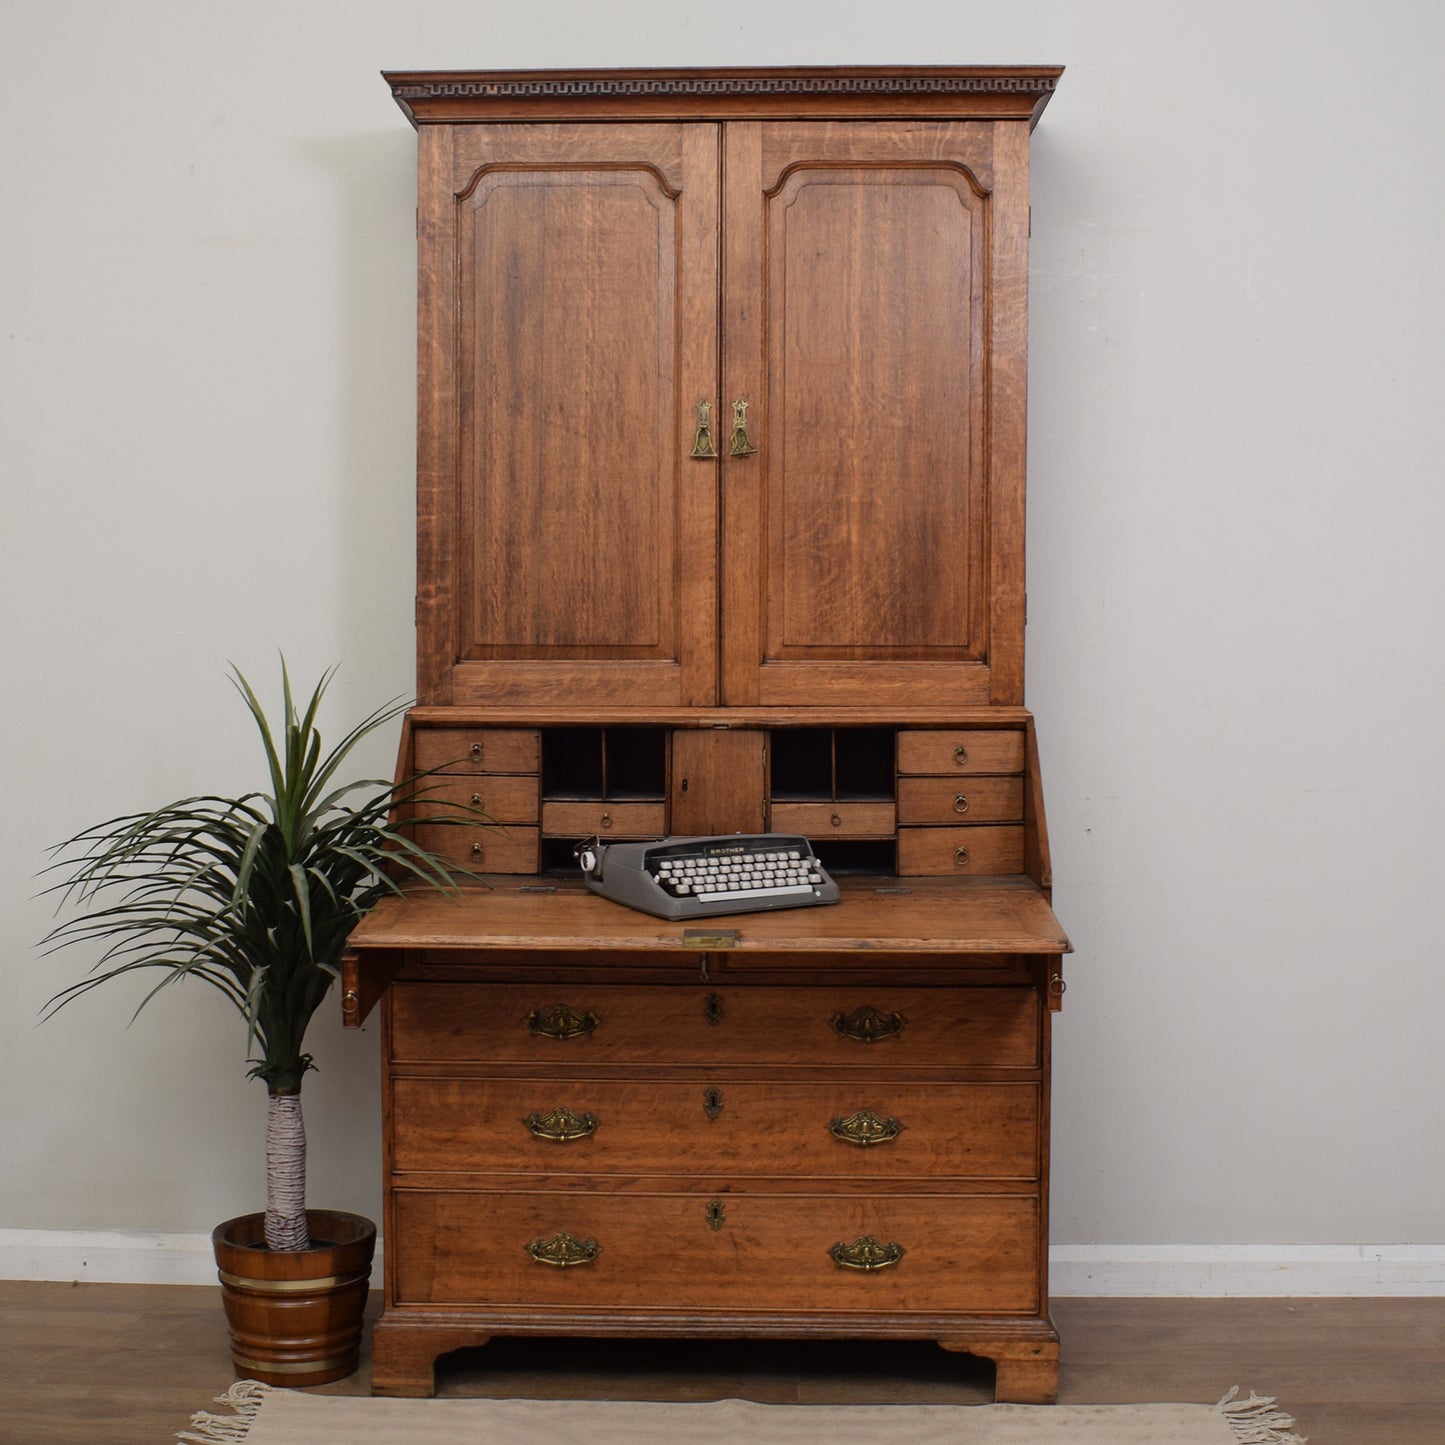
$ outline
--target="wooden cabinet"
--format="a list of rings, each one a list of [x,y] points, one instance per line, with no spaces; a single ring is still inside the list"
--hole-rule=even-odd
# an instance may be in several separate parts
[[[356,1027],[379,1002],[384,1025],[386,1306],[375,1332],[373,1378],[378,1393],[428,1394],[436,1355],[504,1333],[918,1338],[996,1360],[1000,1400],[1052,1399],[1059,1349],[1047,1302],[1049,1037],[1069,944],[1049,906],[1050,864],[1032,717],[1022,708],[1025,328],[1029,133],[1060,72],[1055,67],[388,74],[419,139],[418,705],[406,719],[399,770],[430,775],[404,820],[487,886],[385,899],[357,929],[344,967],[343,1020]],[[771,831],[804,832],[841,883],[838,906],[729,917],[696,929],[627,910],[585,890],[572,863],[578,837]],[[487,814],[483,830],[447,823],[461,809]]]
[[[1023,478],[1028,119],[1051,77],[1022,76],[1010,121],[947,118],[920,93],[887,117],[859,120],[835,104],[806,119],[731,118],[747,104],[676,123],[482,123],[486,97],[462,113],[409,100],[421,124],[421,354],[419,697],[434,704],[713,705],[973,705],[1022,701]],[[423,91],[426,80],[392,77],[398,91]]]

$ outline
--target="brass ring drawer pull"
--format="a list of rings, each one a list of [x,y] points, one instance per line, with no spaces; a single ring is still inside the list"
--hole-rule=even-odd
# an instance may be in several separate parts
[[[897,1265],[907,1251],[895,1242],[884,1245],[874,1237],[865,1235],[850,1244],[840,1242],[827,1251],[839,1266],[862,1271],[871,1271]]]
[[[968,752],[964,746],[960,745],[955,748],[953,755],[955,763],[959,766],[963,766],[967,764],[968,760]]]
[[[479,741],[475,741],[470,744],[469,751],[469,756],[472,761],[481,761],[483,758],[483,744]]]
[[[967,848],[959,847],[955,851],[954,860],[957,866],[964,867],[968,866],[970,854]]]
[[[596,1238],[579,1240],[567,1232],[560,1232],[548,1240],[534,1239],[525,1246],[527,1252],[535,1262],[563,1268],[593,1263],[601,1251]]]
[[[906,1018],[899,1012],[884,1014],[870,1004],[859,1008],[851,1014],[845,1014],[840,1010],[830,1019],[830,1026],[842,1037],[865,1043],[873,1043],[899,1035],[907,1024]]]
[[[840,1117],[833,1119],[828,1126],[831,1134],[840,1141],[860,1146],[868,1146],[889,1143],[897,1139],[904,1126],[897,1118],[891,1117],[884,1119],[869,1110],[861,1110],[846,1118]]]
[[[564,1003],[545,1010],[534,1010],[527,1015],[526,1022],[529,1032],[535,1035],[557,1039],[565,1039],[591,1033],[600,1023],[600,1018],[590,1010],[580,1011]]]
[[[530,1133],[537,1138],[561,1142],[567,1142],[591,1136],[599,1126],[596,1116],[590,1113],[578,1114],[564,1106],[558,1106],[547,1113],[533,1112],[523,1120]]]
[[[967,798],[964,794],[960,794],[955,797],[953,804],[953,810],[959,814],[964,814],[968,812],[969,808],[969,803]]]

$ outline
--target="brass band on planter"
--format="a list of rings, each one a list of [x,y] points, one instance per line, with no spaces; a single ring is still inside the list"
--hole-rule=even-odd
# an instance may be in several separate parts
[[[840,1117],[833,1119],[828,1126],[831,1134],[841,1141],[860,1146],[869,1146],[891,1142],[896,1139],[904,1126],[895,1116],[884,1119],[869,1110],[861,1110],[846,1118]]]
[[[596,1116],[590,1113],[578,1114],[566,1107],[559,1105],[546,1114],[534,1111],[523,1120],[528,1129],[535,1137],[560,1142],[566,1142],[590,1136],[596,1131],[598,1124]]]
[[[874,1237],[865,1235],[850,1244],[840,1242],[827,1251],[839,1266],[864,1271],[876,1270],[897,1265],[907,1251],[895,1242],[884,1245]]]
[[[283,1280],[255,1279],[238,1276],[223,1270],[218,1271],[220,1281],[228,1286],[268,1294],[278,1294],[328,1291],[348,1286],[369,1279],[370,1268],[352,1274],[309,1279]],[[313,1364],[309,1368],[321,1368]]]
[[[324,1359],[287,1362],[268,1361],[241,1355],[233,1350],[232,1359],[237,1370],[275,1374],[313,1374],[344,1367],[355,1368],[355,1351]]]
[[[590,1033],[600,1024],[600,1018],[590,1010],[580,1011],[562,1002],[545,1010],[534,1010],[527,1015],[526,1024],[531,1034],[558,1039],[565,1039]]]
[[[873,1043],[900,1034],[908,1021],[901,1013],[893,1012],[886,1015],[870,1004],[857,1009],[851,1014],[845,1015],[841,1010],[834,1014],[830,1022],[831,1027],[842,1037],[866,1043]]]
[[[524,1247],[534,1261],[557,1267],[569,1267],[593,1263],[600,1252],[600,1247],[595,1237],[580,1241],[566,1231],[557,1233],[550,1240],[534,1239]]]

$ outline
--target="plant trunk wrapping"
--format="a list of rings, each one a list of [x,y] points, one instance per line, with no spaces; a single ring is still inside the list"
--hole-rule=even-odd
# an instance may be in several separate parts
[[[267,1168],[267,1202],[265,1224],[266,1243],[271,1250],[292,1251],[310,1248],[305,1206],[306,1140],[299,1092],[277,1093],[269,1093],[266,1142]]]

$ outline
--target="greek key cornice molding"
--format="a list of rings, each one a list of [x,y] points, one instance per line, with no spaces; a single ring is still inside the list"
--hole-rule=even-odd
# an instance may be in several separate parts
[[[391,88],[398,100],[419,101],[450,99],[602,99],[694,97],[919,96],[987,94],[1052,94],[1058,77],[1047,73],[1006,74],[943,74],[746,75],[742,76],[696,75],[572,75],[499,77],[495,76],[438,76],[434,78],[398,80]]]

